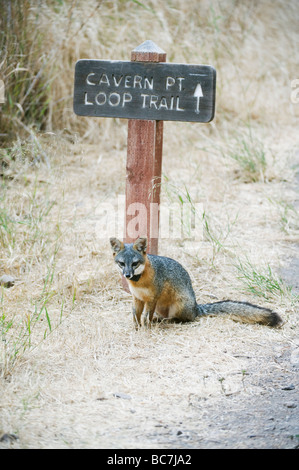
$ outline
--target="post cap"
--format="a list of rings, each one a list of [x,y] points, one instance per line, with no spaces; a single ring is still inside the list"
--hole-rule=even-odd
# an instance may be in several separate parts
[[[135,48],[131,53],[131,61],[141,61],[162,62],[166,62],[166,52],[158,46],[151,40],[146,40],[140,45]]]

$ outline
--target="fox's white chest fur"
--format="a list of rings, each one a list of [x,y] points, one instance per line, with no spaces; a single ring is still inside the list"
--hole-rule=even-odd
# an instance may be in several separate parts
[[[152,296],[152,292],[150,288],[143,287],[139,287],[134,285],[133,286],[131,282],[129,282],[129,288],[132,295],[138,299],[144,302],[147,302]]]

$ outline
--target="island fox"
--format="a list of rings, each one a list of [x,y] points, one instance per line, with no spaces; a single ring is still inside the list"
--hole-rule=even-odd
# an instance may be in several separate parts
[[[239,302],[228,300],[204,304],[197,303],[190,276],[180,263],[170,258],[146,253],[147,245],[147,237],[140,237],[133,243],[127,245],[115,238],[109,238],[115,262],[123,276],[127,279],[130,291],[133,297],[133,318],[137,329],[141,324],[141,317],[144,310],[144,323],[151,324],[155,312],[158,318],[171,320],[177,322],[185,322],[192,321],[201,316],[224,314],[237,321],[248,323],[257,323],[270,326],[279,326],[283,321],[275,311],[245,302]]]

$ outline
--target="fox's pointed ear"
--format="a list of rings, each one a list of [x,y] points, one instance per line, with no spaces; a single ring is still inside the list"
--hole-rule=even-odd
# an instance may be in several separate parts
[[[113,237],[111,238],[110,239],[110,243],[113,251],[113,255],[115,255],[120,252],[120,251],[124,249],[124,243],[118,240],[117,238]]]
[[[146,253],[147,245],[147,237],[139,237],[135,242],[133,246],[133,248],[140,252]]]

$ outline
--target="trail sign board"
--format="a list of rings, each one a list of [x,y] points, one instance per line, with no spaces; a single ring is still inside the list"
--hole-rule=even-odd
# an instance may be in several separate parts
[[[216,71],[211,65],[195,65],[166,63],[166,52],[150,40],[148,40],[131,51],[131,61],[79,60],[75,67],[74,97],[73,102],[74,111],[77,115],[95,117],[116,117],[128,119],[127,157],[126,168],[126,200],[124,242],[131,243],[139,236],[147,234],[148,240],[148,253],[158,254],[159,221],[160,213],[160,194],[162,166],[163,129],[164,121],[189,121],[205,123],[213,119],[215,111]],[[124,280],[123,286],[128,290],[127,282]]]
[[[213,66],[166,63],[94,60],[80,60],[76,63],[75,70],[74,101],[74,112],[80,116],[113,117],[148,120],[208,122],[213,119],[215,110],[215,96],[216,72]]]

